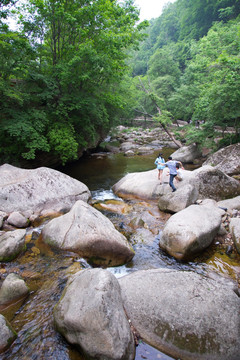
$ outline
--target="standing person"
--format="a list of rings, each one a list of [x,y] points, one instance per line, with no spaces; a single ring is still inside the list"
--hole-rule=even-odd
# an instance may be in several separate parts
[[[157,158],[156,157],[155,164],[157,165],[158,173],[158,179],[160,180],[160,184],[162,184],[162,176],[163,170],[165,167],[165,161],[163,157],[161,156],[164,154],[160,153],[159,154]]]
[[[177,164],[181,164],[180,165],[183,169],[183,166],[181,162],[179,161],[172,160],[172,157],[170,156],[165,164],[169,169],[170,176],[169,183],[170,187],[172,188],[172,192],[175,192],[176,190],[176,189],[173,183],[174,178],[177,176]]]

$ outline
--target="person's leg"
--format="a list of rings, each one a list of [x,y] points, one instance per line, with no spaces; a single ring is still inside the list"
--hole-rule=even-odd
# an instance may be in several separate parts
[[[160,184],[162,184],[162,179],[163,169],[160,169],[159,172],[159,176]]]
[[[173,183],[174,178],[176,175],[169,174],[171,175],[170,176],[169,184],[173,190],[174,191],[176,191],[176,189]]]
[[[162,170],[158,169],[158,180],[160,180],[160,171]]]

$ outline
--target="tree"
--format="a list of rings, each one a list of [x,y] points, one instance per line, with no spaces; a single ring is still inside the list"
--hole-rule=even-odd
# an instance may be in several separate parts
[[[28,38],[35,57],[27,68],[27,72],[18,83],[24,91],[29,89],[29,94],[24,97],[22,106],[27,109],[24,114],[25,121],[21,121],[20,116],[14,117],[9,112],[6,116],[6,123],[2,134],[3,148],[13,140],[18,147],[21,157],[28,159],[34,159],[38,151],[47,151],[60,158],[63,163],[76,158],[80,150],[95,143],[107,132],[123,104],[123,96],[119,85],[127,70],[126,61],[126,49],[137,45],[142,36],[140,32],[146,25],[145,23],[135,26],[138,19],[138,11],[133,5],[133,0],[120,4],[115,0],[97,0],[93,2],[89,0],[29,0],[20,12],[20,20],[22,27],[22,31]],[[28,140],[19,136],[19,132],[13,133],[13,128],[23,129],[22,133],[28,133],[34,129],[34,138],[30,136]]]

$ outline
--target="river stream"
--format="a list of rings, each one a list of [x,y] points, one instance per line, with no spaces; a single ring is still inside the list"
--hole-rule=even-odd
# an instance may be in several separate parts
[[[91,267],[85,259],[80,258],[74,253],[56,251],[51,249],[41,241],[41,230],[45,223],[28,229],[27,242],[27,251],[12,262],[0,264],[0,273],[2,280],[8,273],[15,272],[22,276],[31,290],[29,297],[22,302],[1,311],[11,323],[19,335],[9,350],[0,356],[0,360],[37,360],[41,359],[58,360],[85,360],[84,356],[80,354],[78,350],[69,345],[55,330],[53,321],[52,310],[60,297],[70,274],[82,269]],[[136,270],[165,267],[193,271],[209,276],[236,281],[240,268],[240,257],[235,254],[226,255],[221,246],[217,241],[205,252],[203,256],[190,263],[181,263],[163,253],[159,248],[158,243],[162,229],[170,215],[159,212],[156,201],[148,202],[137,200],[128,200],[124,202],[138,213],[146,211],[152,214],[156,220],[156,226],[151,229],[144,228],[140,229],[131,229],[130,240],[136,254],[131,262],[123,266],[109,269],[117,278]],[[146,171],[155,168],[154,161],[157,155],[156,153],[151,155],[129,158],[119,154],[107,154],[86,157],[59,170],[85,183],[89,188],[92,194],[93,201],[103,202],[109,200],[123,201],[115,197],[111,190],[111,186],[129,172]],[[150,360],[167,360],[172,358],[141,342],[136,350],[135,360],[145,359]],[[120,214],[105,210],[104,214],[109,217],[120,232],[126,219],[126,214]],[[165,159],[171,153],[172,149],[164,149]]]

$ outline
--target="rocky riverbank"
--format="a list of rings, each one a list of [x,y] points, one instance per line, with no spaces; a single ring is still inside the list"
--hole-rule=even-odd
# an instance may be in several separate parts
[[[114,192],[125,199],[138,198],[142,205],[137,207],[128,202],[91,202],[91,194],[86,185],[59,172],[46,168],[31,170],[19,169],[6,164],[0,167],[1,228],[0,239],[0,264],[12,261],[27,250],[28,238],[27,228],[48,219],[41,229],[41,241],[57,251],[74,253],[85,258],[95,266],[114,266],[126,263],[134,258],[133,243],[139,241],[151,241],[153,235],[159,234],[159,247],[173,257],[186,262],[204,253],[212,243],[219,243],[226,253],[235,254],[235,261],[240,265],[240,187],[237,175],[236,159],[233,155],[225,165],[220,166],[205,165],[191,172],[186,170],[183,180],[177,184],[177,190],[173,195],[170,191],[166,172],[161,186],[157,178],[157,170],[129,174],[113,186]],[[223,277],[211,278],[193,272],[174,269],[149,269],[145,271],[137,271],[118,280],[107,270],[97,268],[78,271],[69,278],[61,298],[56,304],[53,316],[57,329],[71,344],[76,345],[91,359],[134,359],[136,339],[139,337],[156,348],[175,358],[188,359],[238,359],[240,348],[239,310],[240,300],[239,293],[240,273],[232,279]],[[29,295],[29,289],[22,277],[2,272],[0,295],[1,310],[21,299],[20,305]],[[2,316],[0,351],[5,351],[16,338],[17,334],[6,319]],[[126,214],[125,220],[114,227],[111,221],[104,216],[105,211]],[[160,230],[159,213],[147,210],[150,201],[157,203],[159,209],[165,213],[165,226]],[[188,157],[193,150],[185,149]],[[157,146],[163,146],[161,141]]]

